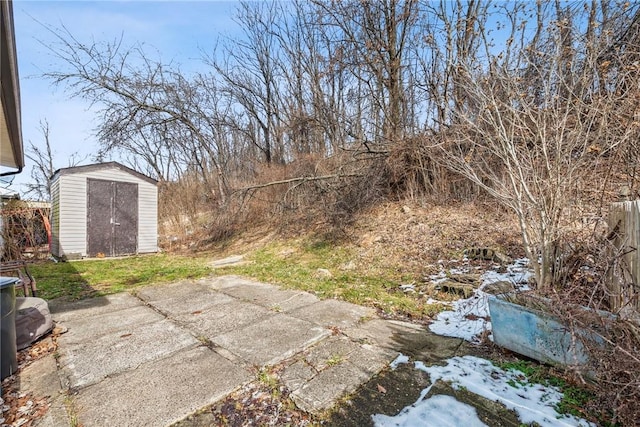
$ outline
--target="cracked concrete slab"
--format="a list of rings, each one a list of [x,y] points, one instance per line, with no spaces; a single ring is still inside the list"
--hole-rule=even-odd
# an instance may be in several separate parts
[[[319,373],[302,387],[292,392],[291,396],[297,406],[306,411],[316,413],[330,408],[335,402],[339,398],[348,393],[355,391],[360,385],[368,380],[370,376],[365,372],[356,366],[347,361],[334,366],[332,366]]]
[[[318,302],[318,298],[306,292],[290,290],[283,290],[273,286],[256,282],[251,284],[238,284],[237,286],[224,288],[221,291],[230,296],[259,305],[272,310],[286,312]]]
[[[253,285],[261,282],[257,282],[240,276],[230,275],[225,276],[213,277],[197,280],[196,283],[206,284],[210,289],[219,290],[225,289],[230,287],[234,287],[242,285]]]
[[[77,318],[63,323],[70,333],[65,334],[62,340],[65,344],[73,344],[95,339],[98,337],[112,333],[138,327],[149,323],[158,322],[164,319],[164,316],[144,306],[140,305],[108,313],[99,314],[95,316]]]
[[[85,387],[100,381],[107,377],[129,369],[135,368],[148,361],[155,360],[200,344],[191,334],[168,320],[124,328],[118,331],[79,343],[71,343],[73,335],[69,332],[58,339],[60,356],[59,361],[62,376],[66,379],[69,388],[73,389]]]
[[[401,352],[422,357],[445,356],[460,350],[459,340],[434,339],[425,328],[413,324],[379,319],[373,309],[335,300],[318,300],[316,296],[233,276],[224,276],[140,288],[135,295],[120,294],[72,303],[51,302],[54,318],[69,331],[58,338],[60,356],[58,374],[64,386],[74,393],[75,406],[81,423],[87,427],[110,426],[167,425],[176,422],[217,401],[253,379],[252,369],[283,363],[280,381],[292,392],[292,397],[300,408],[312,412],[324,411],[345,395],[352,392],[379,372]]]
[[[58,300],[52,300],[47,302],[54,321],[63,322],[89,316],[94,316],[134,307],[141,305],[139,299],[127,293],[122,293],[100,297],[91,298],[73,302]]]
[[[185,280],[160,286],[146,286],[135,290],[135,295],[139,298],[147,302],[152,303],[158,301],[178,299],[179,300],[195,301],[200,294],[209,290],[207,286],[202,283],[192,281]]]
[[[240,329],[212,338],[213,343],[226,349],[252,364],[260,366],[272,365],[290,357],[330,335],[330,331],[306,321],[283,314],[277,314]]]
[[[179,322],[195,332],[198,335],[211,340],[216,336],[230,331],[239,329],[251,324],[261,319],[275,315],[276,313],[263,307],[252,304],[235,299],[222,294],[222,297],[230,298],[230,302],[221,304],[207,310],[198,313],[194,312],[175,317],[175,321]]]
[[[251,379],[252,375],[245,369],[238,367],[204,346],[175,353],[168,357],[141,365],[137,368],[106,379],[81,391],[74,400],[80,422],[86,426],[168,426],[206,406],[214,403]]]
[[[330,299],[326,299],[312,305],[299,308],[290,312],[289,315],[326,327],[335,327],[343,329],[355,326],[364,319],[370,318],[376,316],[375,311],[371,308],[360,306],[342,301]]]
[[[57,371],[57,367],[55,359],[52,355],[48,355],[40,359],[34,361],[20,372],[20,390],[30,392],[35,399],[46,398],[49,404],[49,408],[46,414],[34,424],[38,427],[56,427],[68,425],[68,415],[64,402],[65,396],[61,387],[60,380]]]
[[[359,344],[342,335],[336,335],[326,339],[299,355],[295,362],[285,367],[281,379],[292,393],[292,397],[298,406],[310,412],[318,412],[329,408],[333,402],[340,398],[345,394],[353,391],[372,376],[378,373],[396,357],[397,353],[381,352],[377,349],[367,344]],[[338,381],[339,385],[334,384],[337,375],[345,375]]]
[[[146,300],[151,306],[170,317],[174,317],[185,316],[191,314],[197,314],[214,308],[223,304],[232,303],[234,299],[221,293],[212,291],[208,289],[204,289],[198,293],[172,292],[167,292],[163,299]],[[145,298],[147,294],[140,297]]]

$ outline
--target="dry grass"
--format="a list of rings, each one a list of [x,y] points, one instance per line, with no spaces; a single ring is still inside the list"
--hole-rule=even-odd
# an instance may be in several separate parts
[[[468,248],[485,247],[496,249],[513,257],[523,256],[517,225],[509,214],[492,206],[467,203],[448,206],[407,204],[389,202],[380,205],[359,217],[351,232],[350,238],[358,246],[360,259],[368,263],[371,269],[396,269],[402,272],[425,275],[437,272],[437,264],[440,260],[445,263],[463,257],[463,251]]]

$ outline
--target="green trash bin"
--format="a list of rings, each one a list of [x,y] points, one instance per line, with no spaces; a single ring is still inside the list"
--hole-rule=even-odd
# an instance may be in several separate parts
[[[0,277],[0,360],[0,380],[1,380],[15,373],[17,369],[17,351],[16,340],[15,317],[16,310],[15,309],[16,304],[15,285],[19,279],[11,277]]]

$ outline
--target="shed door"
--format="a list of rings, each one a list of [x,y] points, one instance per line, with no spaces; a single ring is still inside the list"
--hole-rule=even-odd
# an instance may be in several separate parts
[[[107,256],[114,256],[132,254],[137,253],[138,197],[138,184],[132,183],[91,179],[87,179],[87,248],[88,256],[94,257],[101,253]]]

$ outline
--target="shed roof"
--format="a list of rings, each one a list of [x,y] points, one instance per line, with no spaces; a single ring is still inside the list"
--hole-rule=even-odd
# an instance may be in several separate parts
[[[158,181],[119,163],[114,161],[110,162],[106,162],[88,165],[63,168],[56,170],[50,179],[55,180],[59,176],[80,173],[84,173],[104,169],[115,168],[135,176],[140,179],[148,182],[156,186]]]

